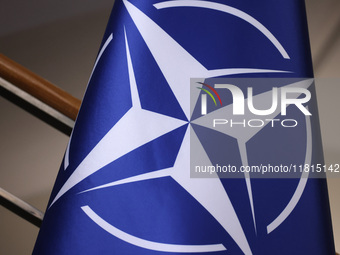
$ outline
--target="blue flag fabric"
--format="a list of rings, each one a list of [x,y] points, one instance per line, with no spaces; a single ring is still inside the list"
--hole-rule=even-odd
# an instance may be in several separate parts
[[[290,179],[212,178],[190,178],[190,140],[197,139],[205,145],[204,137],[198,135],[202,126],[190,124],[193,119],[190,109],[190,78],[235,77],[308,78],[313,77],[304,4],[301,0],[224,1],[220,0],[208,1],[186,0],[180,1],[116,0],[76,123],[55,183],[33,254],[139,254],[225,254],[292,255],[297,254],[334,255],[334,249],[326,183],[325,179],[297,178]],[[312,84],[308,89],[312,95],[307,108],[311,113],[310,124],[301,124],[297,129],[264,128],[245,143],[249,164],[260,164],[262,160],[275,164],[276,159],[288,165],[292,159],[296,163],[323,164],[321,140],[319,130],[314,88]],[[243,164],[240,138],[219,134],[213,144],[227,143],[233,149],[228,152],[239,166]]]

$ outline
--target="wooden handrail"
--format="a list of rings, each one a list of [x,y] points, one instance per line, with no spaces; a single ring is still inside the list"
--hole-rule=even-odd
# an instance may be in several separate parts
[[[0,69],[1,89],[6,88],[10,93],[14,93],[14,97],[19,95],[19,105],[23,107],[22,102],[28,102],[23,106],[30,108],[33,106],[33,115],[41,117],[41,112],[42,113],[44,121],[50,124],[66,134],[70,135],[71,131],[64,130],[64,126],[59,127],[59,122],[65,124],[68,129],[72,130],[72,127],[68,121],[65,122],[64,116],[67,119],[75,120],[77,116],[80,107],[81,101],[58,87],[0,53]],[[41,225],[42,219],[44,214],[37,209],[10,193],[0,188],[0,204],[26,220],[39,227]],[[26,93],[26,97],[22,95]],[[15,93],[19,91],[18,95]],[[44,109],[42,112],[38,111]],[[50,119],[45,116],[51,117]],[[10,98],[13,98],[11,94]]]
[[[80,107],[81,101],[63,90],[57,87],[48,81],[42,78],[29,70],[0,53],[0,76],[34,97],[48,105],[71,119],[75,120]]]

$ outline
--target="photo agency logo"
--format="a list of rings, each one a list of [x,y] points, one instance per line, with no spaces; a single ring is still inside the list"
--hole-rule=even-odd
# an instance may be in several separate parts
[[[221,118],[213,118],[212,125],[214,128],[218,125],[228,125],[232,128],[243,127],[262,127],[267,124],[272,124],[269,126],[274,127],[277,122],[284,127],[295,127],[299,124],[296,119],[287,119],[282,117],[287,117],[287,106],[293,106],[298,108],[304,115],[308,116],[312,115],[305,105],[311,100],[311,92],[305,87],[308,82],[295,83],[281,87],[272,87],[269,91],[256,95],[253,87],[246,87],[246,94],[236,85],[226,83],[231,79],[221,79],[213,87],[203,82],[196,82],[202,85],[202,87],[196,87],[202,91],[200,97],[201,111],[201,115],[207,115],[208,113],[207,95],[209,95],[216,108],[210,107],[210,112],[215,110],[218,105],[215,96],[217,97],[220,104],[219,107],[225,110],[227,114],[227,108],[223,108],[223,105],[220,94],[230,93],[232,101],[231,104],[232,112],[232,116],[245,116],[241,122],[237,121],[233,121],[233,118],[227,119],[226,116],[230,116],[221,111]],[[269,82],[269,86],[273,81],[273,79],[261,79],[257,82],[264,84]],[[255,81],[252,79],[247,79],[246,83],[251,83]],[[232,79],[235,84],[239,83],[236,79]],[[274,119],[272,115],[278,113]],[[251,117],[253,118],[246,118],[246,114]],[[286,78],[283,82],[287,82]],[[280,114],[281,118],[277,118]],[[259,116],[262,118],[255,118]],[[264,119],[263,117],[269,117]]]
[[[198,141],[192,135],[191,148],[191,177],[195,177],[244,178],[301,178],[304,174],[303,168],[310,161],[312,148],[311,119],[312,115],[309,104],[313,95],[310,89],[314,83],[314,79],[278,78],[224,78],[200,79],[191,79],[191,124]],[[203,162],[198,147],[203,147],[205,153],[209,156],[209,161]]]

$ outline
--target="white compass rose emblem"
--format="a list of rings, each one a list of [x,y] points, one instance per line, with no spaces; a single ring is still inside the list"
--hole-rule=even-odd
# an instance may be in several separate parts
[[[116,160],[136,149],[178,128],[188,126],[175,161],[172,167],[158,170],[111,182],[84,190],[83,193],[115,186],[147,180],[169,177],[177,183],[208,211],[231,237],[244,254],[252,254],[251,248],[233,205],[218,176],[208,179],[190,178],[190,140],[203,150],[202,155],[206,155],[198,139],[194,134],[190,122],[148,110],[143,109],[140,99],[140,94],[130,51],[130,41],[125,31],[125,43],[128,75],[132,101],[132,106],[124,115],[107,133],[79,164],[61,188],[50,205],[51,207],[66,193],[77,184]],[[209,70],[205,67],[190,54],[164,30],[145,14],[127,0],[123,0],[125,7],[162,73],[188,120],[190,120],[190,78],[197,77],[210,78],[238,74],[267,73],[284,73],[289,71],[280,70],[245,68],[232,68]],[[224,251],[229,248],[220,243],[210,244],[173,244],[148,240],[129,234],[107,222],[89,206],[83,206],[82,210],[99,226],[114,236],[131,244],[147,249],[166,252],[197,253]],[[289,59],[287,52],[271,32],[258,21],[246,13],[227,5],[206,1],[185,0],[161,2],[153,6],[157,9],[176,8],[182,7],[210,9],[242,20],[264,35],[272,44],[284,59]],[[301,178],[294,194],[284,210],[267,228],[268,234],[277,228],[288,216],[294,209],[300,198],[308,178]],[[229,133],[225,134],[237,139],[243,166],[248,164],[246,143],[262,129],[244,129],[244,132]],[[246,173],[245,179],[255,232],[256,228],[251,179]],[[94,70],[114,38],[111,34],[104,44],[97,58]],[[311,148],[311,133],[309,120],[306,116],[307,136],[307,148]],[[308,81],[293,85],[307,88],[312,84]],[[311,158],[311,149],[306,152],[305,162],[309,162]],[[64,166],[67,171],[69,147],[66,152]],[[257,96],[266,98],[269,93],[264,93]],[[281,112],[276,111],[269,118],[273,118]],[[211,162],[207,155],[202,161]],[[200,125],[201,119],[195,120],[195,124]],[[199,98],[199,89],[195,98]]]

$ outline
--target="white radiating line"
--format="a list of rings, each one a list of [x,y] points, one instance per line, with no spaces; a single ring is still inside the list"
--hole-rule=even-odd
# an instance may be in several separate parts
[[[120,230],[107,222],[98,215],[88,206],[83,206],[81,208],[87,216],[102,228],[111,234],[124,241],[139,247],[151,250],[165,252],[188,253],[200,253],[211,252],[224,251],[227,249],[221,244],[197,245],[184,245],[170,244],[155,242],[136,237]]]
[[[226,68],[228,69],[223,69],[207,70],[206,74],[206,78],[222,76],[230,75],[243,74],[247,74],[266,73],[292,73],[289,71],[280,70],[266,69],[246,68]]]
[[[141,109],[141,104],[139,98],[138,90],[133,67],[130,52],[127,37],[125,29],[125,26],[124,28],[124,33],[126,49],[127,60],[129,75],[130,88],[131,92],[132,103],[133,107],[135,107],[139,109]]]
[[[253,221],[255,232],[256,234],[257,232],[256,221],[255,216],[255,212],[253,199],[251,181],[249,172],[245,171],[244,173],[245,177],[246,185],[248,193],[248,196],[251,208]],[[237,139],[241,158],[242,164],[244,167],[248,166],[248,161],[247,154],[246,143],[243,141],[239,139]]]
[[[72,139],[73,134],[73,130],[72,130],[69,141],[67,147],[64,158],[64,170],[66,170],[69,165],[69,156],[70,146]]]
[[[246,13],[230,6],[223,4],[215,3],[213,2],[203,1],[183,0],[181,1],[169,1],[153,4],[158,9],[173,7],[197,7],[210,9],[227,13],[236,16],[252,25],[268,38],[281,54],[286,60],[290,58],[284,48],[271,32],[257,20]]]
[[[138,175],[112,182],[102,185],[95,187],[81,192],[79,193],[83,193],[100,189],[111,187],[119,185],[131,183],[141,181],[154,179],[159,178],[166,177],[170,176],[172,168],[167,168],[165,169]]]
[[[90,76],[90,81],[92,76],[92,75],[101,57],[105,50],[108,46],[112,40],[113,38],[113,34],[111,33],[108,38],[107,38],[100,51],[95,62],[92,72]]]
[[[292,212],[301,198],[302,195],[306,186],[308,180],[309,172],[303,172],[297,187],[291,199],[285,208],[277,218],[267,226],[267,231],[268,235],[270,233],[283,223],[286,219]],[[306,151],[305,164],[306,164],[310,165],[312,156],[312,136],[311,125],[310,116],[306,116],[306,137],[307,135]]]

